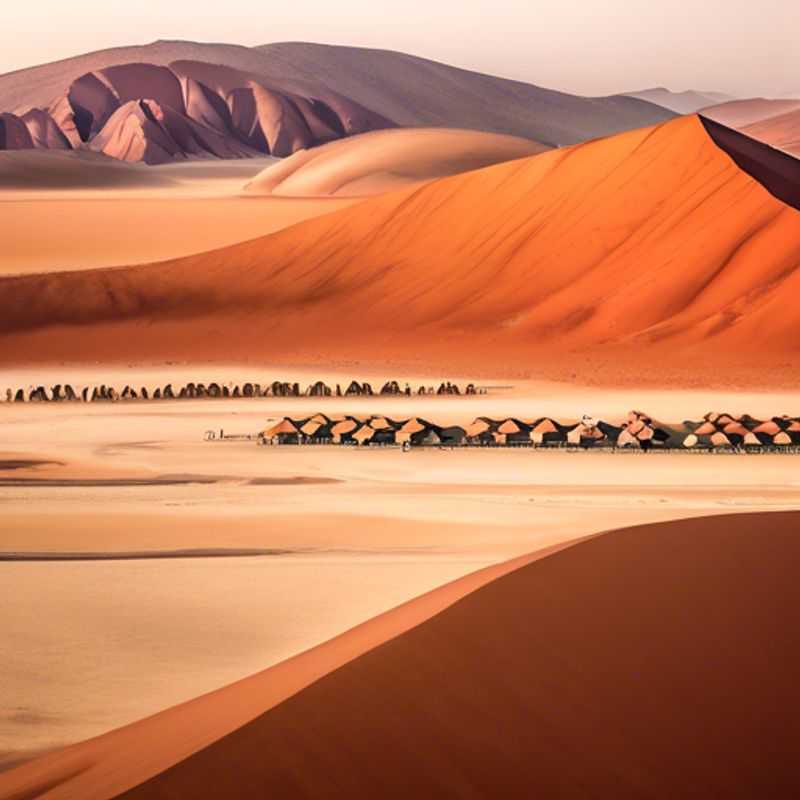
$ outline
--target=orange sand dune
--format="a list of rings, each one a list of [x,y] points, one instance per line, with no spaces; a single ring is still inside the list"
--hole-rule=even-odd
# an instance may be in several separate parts
[[[343,196],[370,195],[537,154],[551,149],[538,143],[516,137],[454,129],[389,129],[342,139],[310,150],[302,150],[281,162],[266,168],[246,186],[246,193],[301,197],[338,195]]]
[[[747,135],[800,157],[800,102],[797,109],[747,126],[743,130]]]
[[[671,522],[625,529],[483,571],[427,595],[273,669],[139,723],[0,775],[0,798],[124,798],[150,800],[233,797],[600,797],[633,798],[794,796],[800,788],[794,761],[798,728],[800,645],[792,632],[799,595],[793,566],[800,554],[799,513],[737,515]]]
[[[435,359],[472,368],[487,359],[505,367],[560,354],[601,348],[614,360],[617,347],[626,349],[636,367],[684,357],[685,348],[697,347],[725,368],[737,358],[763,366],[797,351],[800,309],[794,299],[800,286],[800,214],[773,197],[712,142],[697,117],[687,117],[658,126],[436,181],[423,187],[391,193],[261,239],[195,257],[143,267],[1,279],[2,362],[165,359],[312,363],[345,357],[377,362],[398,355],[424,365]]]

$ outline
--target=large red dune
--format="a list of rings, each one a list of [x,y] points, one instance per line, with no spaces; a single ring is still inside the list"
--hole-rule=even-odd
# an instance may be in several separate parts
[[[454,129],[393,129],[372,132],[332,142],[317,148],[299,151],[290,157],[265,169],[244,188],[248,194],[269,194],[293,197],[326,196],[365,196],[471,170],[544,152],[550,148],[536,142],[516,137]]]
[[[785,513],[735,515],[669,522],[616,531],[478,573],[425,596],[266,672],[118,731],[44,757],[0,776],[1,800],[109,800],[200,800],[204,798],[517,797],[710,798],[791,797],[800,791],[797,769],[800,642],[793,628],[800,595],[794,567],[800,554],[800,514]]]
[[[421,365],[435,361],[468,368],[490,363],[498,372],[554,357],[567,366],[590,350],[608,353],[607,363],[626,356],[637,370],[645,371],[675,358],[725,371],[739,358],[761,369],[774,363],[789,364],[799,345],[800,213],[777,200],[713,142],[697,117],[685,117],[663,125],[499,165],[374,198],[347,209],[256,240],[206,254],[148,266],[0,279],[2,362],[177,360],[329,363],[339,357],[383,363],[391,356]]]

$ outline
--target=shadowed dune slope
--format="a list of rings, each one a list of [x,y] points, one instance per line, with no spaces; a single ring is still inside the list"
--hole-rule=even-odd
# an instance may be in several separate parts
[[[738,166],[754,178],[780,200],[800,211],[800,160],[751,137],[707,119],[701,118],[704,126],[716,144],[732,158]]]
[[[436,613],[432,608],[407,631],[391,636],[312,682],[254,719],[121,795],[95,790],[111,774],[96,749],[121,731],[74,748],[73,769],[83,764],[83,776],[47,769],[59,758],[47,757],[0,778],[0,797],[34,798],[53,786],[52,798],[73,798],[82,781],[84,797],[135,800],[199,800],[203,798],[486,797],[743,798],[796,795],[800,787],[794,760],[798,734],[800,640],[793,625],[800,596],[794,567],[800,554],[800,514],[777,513],[736,515],[669,522],[610,532],[501,573]],[[200,703],[209,715],[215,702],[222,710],[234,686],[164,714],[129,728],[127,756],[121,752],[129,783],[148,761],[147,750],[172,747]],[[385,616],[409,615],[427,596]],[[254,705],[270,691],[250,685]]]
[[[800,158],[800,108],[747,126],[743,130],[747,135],[788,152]]]
[[[793,626],[800,595],[792,566],[800,555],[800,517],[790,514],[685,521],[615,532],[579,545],[500,578],[429,621],[334,672],[249,725],[125,796],[129,800],[261,796],[290,797],[745,797],[789,795],[800,790],[795,761],[800,705],[800,640]]]
[[[283,196],[348,196],[371,195],[432,179],[456,174],[544,152],[550,148],[531,141],[514,137],[460,130],[432,129],[395,129],[364,134],[296,153],[287,159],[264,170],[245,187],[248,194],[271,194]]]
[[[756,358],[759,364],[799,348],[800,307],[793,301],[800,286],[800,214],[773,197],[714,144],[697,117],[686,117],[666,124],[437,181],[418,188],[390,193],[261,239],[195,257],[141,267],[0,279],[2,361],[177,358],[211,360],[324,360],[343,355],[377,361],[397,355],[426,360],[438,355],[451,364],[472,365],[488,358],[498,365],[579,349],[625,345],[632,353],[667,359],[689,346],[714,347],[721,364],[733,356]]]

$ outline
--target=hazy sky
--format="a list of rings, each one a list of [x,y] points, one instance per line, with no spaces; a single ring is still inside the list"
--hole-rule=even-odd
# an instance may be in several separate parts
[[[696,88],[744,95],[800,92],[800,0],[407,0],[389,3],[382,0],[309,0],[281,2],[266,0],[136,0],[40,0],[8,3],[0,19],[0,73],[106,47],[145,43],[158,39],[182,39],[251,45],[282,41],[310,41],[396,49],[470,68],[579,93],[597,94],[662,85],[675,89]]]

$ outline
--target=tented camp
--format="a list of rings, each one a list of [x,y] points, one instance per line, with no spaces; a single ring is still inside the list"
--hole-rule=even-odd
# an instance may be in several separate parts
[[[674,427],[657,424],[648,415],[634,411],[618,426],[585,415],[578,424],[565,425],[551,418],[538,418],[529,423],[516,418],[497,420],[480,416],[465,428],[458,426],[442,426],[417,416],[400,422],[378,415],[362,420],[351,416],[335,420],[322,413],[298,420],[286,417],[262,431],[258,438],[262,443],[289,444],[342,444],[353,443],[363,445],[458,446],[467,444],[475,446],[542,446],[567,444],[586,448],[599,446],[626,449],[686,449],[716,451],[753,452],[769,448],[800,448],[800,418],[786,416],[764,421],[745,415],[735,418],[728,414],[709,414],[697,422],[688,421]]]

